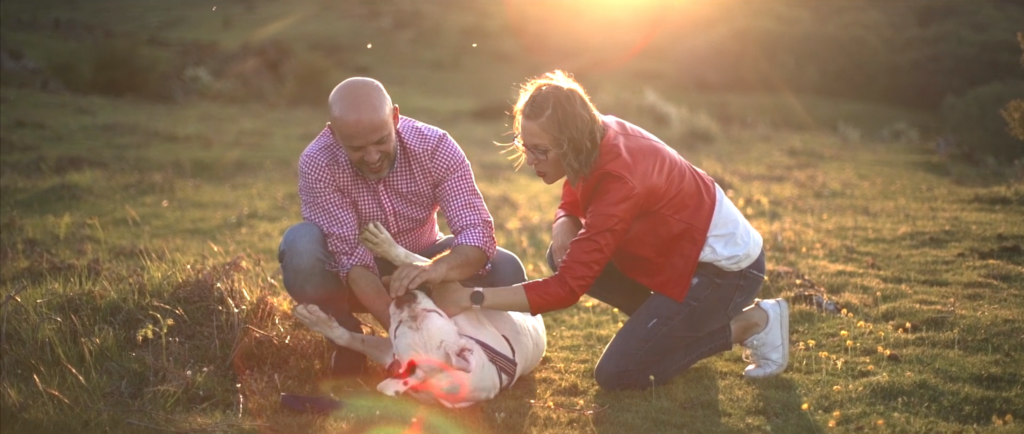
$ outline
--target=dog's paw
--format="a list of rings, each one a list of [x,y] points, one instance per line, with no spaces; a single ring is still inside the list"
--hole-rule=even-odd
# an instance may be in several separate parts
[[[293,311],[293,315],[310,329],[323,335],[341,345],[348,341],[349,334],[350,332],[344,329],[330,316],[321,311],[316,305],[308,304],[296,306]]]
[[[363,228],[359,236],[360,243],[369,250],[376,256],[383,258],[394,264],[399,265],[410,262],[415,262],[420,259],[415,255],[398,245],[386,229],[379,222],[372,222]]]

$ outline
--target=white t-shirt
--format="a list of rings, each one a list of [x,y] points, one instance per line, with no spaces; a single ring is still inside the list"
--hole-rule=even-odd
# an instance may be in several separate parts
[[[716,204],[706,241],[703,247],[698,262],[710,263],[726,270],[737,271],[749,266],[759,256],[763,246],[763,239],[716,183]]]

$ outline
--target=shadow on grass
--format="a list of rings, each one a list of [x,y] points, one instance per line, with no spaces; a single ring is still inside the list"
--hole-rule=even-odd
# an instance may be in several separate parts
[[[528,432],[527,425],[530,420],[530,415],[534,408],[530,401],[538,397],[538,389],[535,375],[531,374],[519,378],[511,388],[499,394],[495,399],[465,410],[477,415],[478,419],[491,426],[490,431],[499,433],[510,432],[520,433]]]
[[[608,406],[603,412],[595,415],[594,425],[598,433],[649,432],[726,433],[741,433],[745,431],[723,425],[721,420],[727,416],[720,407],[720,387],[715,371],[709,367],[697,366],[687,371],[666,385],[644,390],[611,392],[602,390],[597,393],[595,400],[600,407]]]
[[[809,416],[808,412],[813,410],[804,411],[801,407],[805,402],[798,390],[797,383],[783,375],[778,377],[752,381],[757,393],[757,402],[761,404],[759,414],[763,415],[767,422],[771,432],[780,433],[786,432],[817,433],[825,433],[825,428],[817,426]]]

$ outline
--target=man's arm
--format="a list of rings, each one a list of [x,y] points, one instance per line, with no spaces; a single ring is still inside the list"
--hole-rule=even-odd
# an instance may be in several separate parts
[[[448,252],[423,264],[409,264],[398,267],[391,279],[390,290],[392,297],[396,297],[422,284],[434,284],[464,280],[483,271],[496,249],[493,222],[475,182],[469,161],[450,135],[445,134],[439,137],[434,156],[431,177],[441,211],[445,216],[455,238],[453,248]]]
[[[333,172],[324,162],[325,158],[315,153],[305,152],[299,159],[299,190],[303,219],[319,226],[323,233],[328,249],[335,259],[335,270],[342,282],[346,282],[359,299],[375,318],[383,324],[388,324],[388,305],[391,301],[378,276],[372,253],[358,242],[358,219],[352,201],[337,190]]]
[[[390,329],[390,316],[389,307],[392,300],[387,295],[388,293],[381,280],[372,270],[360,265],[356,265],[351,267],[347,275],[347,283],[360,301],[374,318],[378,320],[385,329]]]
[[[463,280],[475,274],[486,265],[488,258],[482,249],[476,246],[466,245],[457,245],[447,252],[433,259],[431,266],[440,268],[439,272],[443,277],[440,281],[456,281]]]
[[[493,221],[475,181],[473,172],[469,161],[459,146],[449,135],[445,134],[440,139],[435,157],[434,174],[439,205],[455,238],[452,253],[457,249],[469,252],[467,257],[453,257],[444,261],[454,265],[446,266],[452,274],[444,281],[456,281],[463,280],[481,272],[487,261],[493,257],[496,250]],[[460,262],[466,259],[476,259],[471,263]],[[474,246],[475,250],[466,249]]]

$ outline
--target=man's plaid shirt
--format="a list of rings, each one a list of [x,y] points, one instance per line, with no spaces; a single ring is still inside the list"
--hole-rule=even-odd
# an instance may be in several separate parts
[[[437,225],[437,210],[443,213],[455,238],[453,246],[464,245],[478,246],[492,259],[496,248],[493,222],[475,182],[470,163],[459,146],[445,131],[406,117],[400,117],[393,167],[384,179],[368,180],[351,164],[342,148],[334,139],[329,129],[325,128],[301,155],[299,162],[299,190],[303,220],[316,224],[324,233],[329,251],[335,256],[335,270],[343,282],[347,282],[347,275],[352,266],[361,265],[378,274],[372,253],[358,242],[358,235],[362,227],[373,221],[381,222],[399,245],[412,252],[421,252],[443,237]]]

